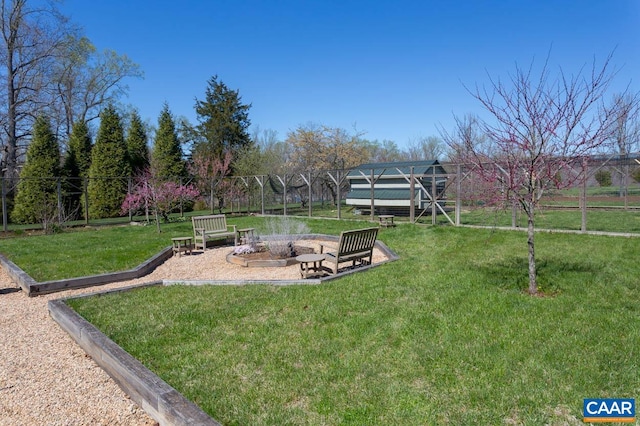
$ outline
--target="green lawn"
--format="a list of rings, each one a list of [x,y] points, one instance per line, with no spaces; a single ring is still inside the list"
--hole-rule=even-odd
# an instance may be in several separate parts
[[[317,286],[276,287],[269,285],[239,286],[157,287],[70,301],[71,306],[219,422],[232,425],[283,424],[383,424],[406,425],[443,424],[581,424],[582,398],[640,396],[640,284],[640,239],[540,233],[537,237],[540,285],[547,297],[532,297],[523,293],[527,286],[526,241],[525,233],[443,227],[403,225],[380,231],[380,238],[401,256],[401,260]],[[337,234],[340,230],[357,228],[365,223],[311,219],[308,223],[314,232]],[[262,218],[238,218],[229,222],[260,227]],[[38,245],[51,244],[44,237]],[[127,245],[136,243],[130,234]]]
[[[640,211],[600,211],[588,210],[587,215],[587,231],[633,233],[640,234]],[[581,211],[570,211],[544,210],[536,212],[535,219],[537,228],[544,229],[581,230]],[[512,223],[511,211],[498,211],[491,209],[477,209],[461,213],[461,224],[470,225],[510,227]],[[526,216],[519,211],[517,223],[520,227],[526,229],[527,225]]]

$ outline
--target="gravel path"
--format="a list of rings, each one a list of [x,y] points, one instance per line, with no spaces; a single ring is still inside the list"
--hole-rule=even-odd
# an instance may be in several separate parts
[[[183,279],[187,280],[210,279],[299,279],[299,273],[296,265],[285,268],[247,268],[228,264],[224,257],[230,250],[228,246],[189,256],[173,257],[146,277],[137,280],[84,289],[67,291],[30,298],[25,295],[0,266],[0,426],[33,425],[156,425],[157,423],[132,401],[125,394],[117,385],[49,316],[47,306],[49,300],[67,297],[77,294],[109,289],[160,279]],[[387,259],[377,248],[374,252],[374,263]],[[309,246],[318,247],[313,242]]]

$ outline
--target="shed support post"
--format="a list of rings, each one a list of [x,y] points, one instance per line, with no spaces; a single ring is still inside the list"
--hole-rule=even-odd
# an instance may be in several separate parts
[[[375,207],[375,192],[374,187],[375,183],[374,176],[374,169],[371,169],[370,182],[371,182],[370,191],[370,219],[373,223],[375,221],[375,217],[374,213]]]
[[[432,198],[431,196],[432,206],[432,225],[436,225],[437,221],[436,219],[437,213],[437,206],[436,183],[436,171],[434,166],[432,166],[432,175],[431,190]]]
[[[409,196],[410,202],[410,223],[414,224],[415,222],[415,185],[414,166],[410,166],[410,192]]]

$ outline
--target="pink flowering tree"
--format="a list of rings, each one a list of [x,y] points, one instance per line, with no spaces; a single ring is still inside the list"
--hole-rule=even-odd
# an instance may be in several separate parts
[[[211,211],[214,212],[214,199],[218,198],[218,204],[221,212],[224,205],[224,197],[227,188],[222,183],[224,178],[231,173],[231,165],[233,158],[231,151],[227,151],[220,157],[213,157],[200,153],[195,154],[189,168],[191,174],[198,177],[198,187],[203,194],[209,192],[210,194],[210,203]]]
[[[604,97],[614,75],[609,69],[610,56],[602,67],[593,66],[588,72],[581,71],[576,75],[567,75],[560,71],[558,76],[552,77],[546,61],[539,74],[534,73],[533,66],[528,69],[516,68],[516,72],[506,82],[491,79],[488,88],[469,90],[488,113],[488,119],[482,120],[472,117],[456,120],[456,129],[451,133],[443,132],[443,137],[451,149],[455,160],[469,169],[475,177],[488,184],[489,198],[493,203],[519,207],[527,217],[527,233],[529,276],[528,292],[533,295],[538,293],[535,247],[535,213],[542,195],[550,188],[566,188],[585,178],[586,158],[595,153],[612,135],[619,105],[605,105]]]
[[[176,210],[181,202],[194,201],[200,194],[197,188],[191,184],[185,185],[181,185],[173,181],[158,179],[150,169],[145,169],[136,179],[132,190],[125,198],[121,208],[123,214],[133,210],[134,211],[142,210],[152,213],[156,221],[158,233],[161,233],[160,223],[160,219],[167,221],[170,213]]]

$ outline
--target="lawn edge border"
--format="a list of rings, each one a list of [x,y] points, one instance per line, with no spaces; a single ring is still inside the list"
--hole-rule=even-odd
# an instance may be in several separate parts
[[[137,267],[129,270],[90,276],[42,282],[37,282],[19,267],[0,253],[0,264],[29,297],[67,290],[96,286],[140,278],[150,273],[173,255],[172,247],[166,247],[162,251],[141,264]],[[183,280],[173,280],[166,283],[218,284],[222,285],[265,284],[279,285],[300,284],[316,284],[326,281],[336,279],[355,272],[360,272],[399,259],[399,256],[381,241],[376,239],[375,247],[381,250],[387,258],[385,261],[369,265],[360,266],[356,269],[344,271],[315,279],[282,280],[200,280],[191,282]],[[303,234],[298,237],[303,240],[321,239],[338,242],[340,237],[324,234]]]
[[[129,270],[90,276],[58,280],[42,282],[37,282],[19,267],[0,253],[0,264],[27,295],[31,297],[61,291],[101,285],[141,278],[150,273],[172,256],[172,247],[167,247],[160,252],[138,266]]]
[[[149,415],[161,425],[186,425],[220,426],[218,422],[205,413],[202,409],[181,394],[82,317],[66,304],[66,299],[57,299],[48,302],[49,314],[56,322],[118,385],[123,391]],[[121,289],[106,291],[99,294],[129,290],[133,287],[126,287]],[[162,285],[162,282],[152,282],[136,287]],[[85,297],[89,295],[82,295],[72,298]]]

